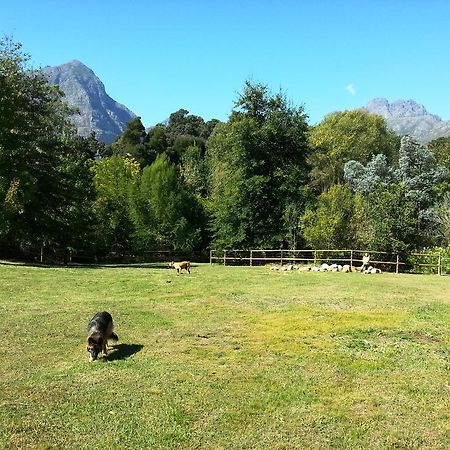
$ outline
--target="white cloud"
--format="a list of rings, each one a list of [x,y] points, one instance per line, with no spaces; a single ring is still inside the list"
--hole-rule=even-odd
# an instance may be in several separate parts
[[[351,94],[352,95],[356,95],[356,90],[353,84],[352,83],[348,84],[345,88],[345,90]]]

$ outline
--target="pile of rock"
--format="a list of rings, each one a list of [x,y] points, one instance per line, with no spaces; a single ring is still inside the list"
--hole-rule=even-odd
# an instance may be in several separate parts
[[[376,274],[381,273],[381,270],[377,268],[375,268],[371,266],[370,265],[367,269],[363,270],[362,274]]]
[[[302,272],[308,272],[306,271],[317,272],[340,272],[344,273],[357,272],[361,272],[361,269],[347,264],[343,265],[337,264],[330,264],[324,263],[319,266],[314,265],[310,266],[300,266],[293,264],[279,265],[281,264],[274,264],[270,265],[270,270],[275,271],[287,271],[298,270]],[[362,273],[367,274],[374,274],[381,273],[381,270],[370,266],[363,270],[362,269]]]
[[[342,272],[344,273],[355,272],[357,271],[356,267],[348,265],[349,264],[344,265],[336,264],[335,263],[330,265],[326,263],[324,263],[320,266],[316,266],[314,265],[310,267],[306,266],[302,269],[303,271],[322,272]]]

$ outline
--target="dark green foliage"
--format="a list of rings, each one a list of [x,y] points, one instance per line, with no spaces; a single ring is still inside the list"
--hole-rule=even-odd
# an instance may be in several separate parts
[[[443,166],[450,170],[450,137],[442,137],[432,141],[428,144],[428,148],[434,155],[438,164]]]
[[[354,238],[355,230],[355,224],[354,220],[355,208],[354,196],[347,185],[334,185],[328,191],[321,194],[318,199],[316,208],[307,210],[301,219],[303,234],[306,241],[311,248],[336,249],[357,248],[357,243]]]
[[[450,203],[448,198],[450,157],[449,138],[436,139],[425,148],[406,137],[401,140],[387,129],[384,119],[357,110],[331,114],[310,131],[302,107],[293,107],[282,93],[272,94],[266,85],[246,82],[227,123],[214,120],[207,121],[182,109],[171,114],[167,125],[158,124],[147,132],[138,116],[130,121],[123,135],[107,148],[92,135],[87,138],[76,136],[69,119],[74,112],[63,101],[62,92],[49,85],[41,73],[28,69],[28,57],[21,53],[20,45],[5,39],[0,42],[0,248],[19,252],[46,246],[61,250],[73,249],[102,254],[163,249],[184,250],[214,248],[293,248],[298,246],[364,248],[397,252],[425,245],[448,244],[450,240]],[[213,236],[208,242],[207,227]]]
[[[140,117],[136,117],[127,123],[127,128],[124,132],[115,142],[111,144],[111,150],[113,155],[132,158],[139,162],[140,166],[143,167],[152,163],[156,156],[154,152],[150,150],[146,144],[146,136],[145,128],[141,121]]]
[[[204,157],[205,149],[194,145],[187,148],[184,153],[181,162],[180,168],[182,177],[187,187],[192,193],[201,198],[206,198],[207,194],[207,166]]]
[[[178,135],[172,145],[173,146],[168,147],[166,152],[170,159],[172,163],[176,164],[180,164],[182,162],[184,155],[188,148],[192,147],[196,147],[200,149],[202,157],[204,155],[205,143],[203,139],[189,135]]]
[[[389,167],[385,156],[380,154],[373,157],[371,161],[365,166],[356,161],[349,161],[344,167],[344,178],[351,185],[352,189],[365,195],[364,202],[375,206],[365,208],[365,215],[370,209],[370,233],[364,232],[364,242],[370,242],[378,248],[392,248],[403,249],[415,245],[430,245],[437,236],[436,231],[439,227],[439,216],[445,217],[444,211],[445,207],[441,205],[439,213],[431,208],[436,200],[440,185],[448,175],[447,169],[437,163],[436,159],[430,151],[414,141],[409,137],[402,137],[397,170]],[[415,233],[411,232],[412,223],[415,228]],[[401,226],[396,229],[396,222]],[[388,206],[391,201],[396,204]]]
[[[154,161],[158,155],[162,154],[166,151],[168,146],[166,126],[159,124],[154,127],[148,132],[146,137],[145,142],[150,163]]]
[[[202,234],[201,229],[201,211],[193,195],[187,190],[180,177],[176,166],[171,163],[166,155],[160,155],[151,166],[145,167],[140,181],[134,190],[132,215],[135,227],[135,235],[139,248],[144,249],[155,248],[159,249],[190,250],[197,248],[201,241]]]
[[[205,123],[204,119],[202,117],[190,114],[186,109],[180,109],[170,115],[167,127],[167,132],[169,144],[172,145],[175,140],[178,136],[190,136],[203,139],[204,140],[208,139],[214,128],[219,122],[217,119],[213,119]]]
[[[434,200],[433,196],[435,186],[446,179],[448,175],[448,170],[438,164],[435,157],[432,152],[409,137],[406,136],[401,139],[401,145],[399,155],[399,162],[398,177],[405,187],[407,196],[414,204],[421,219],[427,220],[428,210],[432,205]]]
[[[366,196],[355,194],[355,213],[352,219],[355,236],[356,247],[391,252],[400,252],[411,250],[420,244],[421,237],[417,232],[418,219],[413,203],[407,198],[405,187],[397,184],[377,188]]]
[[[307,129],[306,118],[302,108],[292,108],[282,94],[271,96],[266,86],[247,82],[243,93],[236,103],[236,107],[227,123],[217,125],[207,144],[207,159],[209,170],[210,204],[215,245],[223,248],[278,247],[292,237],[292,229],[288,224],[294,210],[302,207],[303,200],[299,195],[307,177],[305,160],[307,151],[306,133]]]
[[[353,194],[348,185],[334,185],[326,192],[319,196],[316,209],[307,211],[302,218],[302,226],[307,244],[313,248],[327,248],[334,249],[345,248],[364,249],[393,252],[399,252],[409,250],[418,244],[420,238],[417,234],[417,217],[413,203],[406,196],[406,190],[402,185],[392,184],[388,186],[380,186],[365,195],[359,193]]]
[[[139,181],[140,172],[139,165],[136,161],[118,156],[114,156],[97,162],[92,167],[96,197],[92,207],[95,219],[95,237],[96,249],[100,254],[112,252],[122,255],[130,251],[133,247],[133,225],[130,210],[131,197],[134,187]]]
[[[435,206],[434,211],[435,220],[436,224],[436,230],[440,243],[445,246],[450,247],[450,192],[447,191],[439,200]]]
[[[79,215],[86,217],[82,202],[90,196],[90,181],[87,163],[93,156],[81,140],[76,138],[68,117],[73,113],[62,100],[62,94],[58,89],[49,85],[41,72],[28,70],[28,56],[21,53],[21,46],[7,39],[0,41],[0,243],[4,246],[24,250],[48,244],[64,248],[80,245],[79,238],[83,234],[80,226],[84,222]]]

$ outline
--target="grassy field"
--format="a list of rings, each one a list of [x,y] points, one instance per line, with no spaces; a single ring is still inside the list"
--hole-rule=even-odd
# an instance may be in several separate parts
[[[374,275],[327,273],[279,273],[260,268],[196,265],[190,274],[179,275],[161,266],[140,266],[89,268],[47,268],[0,265],[0,448],[95,448],[272,449],[394,449],[450,449],[450,278],[428,275]],[[112,313],[120,340],[106,358],[89,364],[86,348],[86,324],[96,311],[105,309]]]

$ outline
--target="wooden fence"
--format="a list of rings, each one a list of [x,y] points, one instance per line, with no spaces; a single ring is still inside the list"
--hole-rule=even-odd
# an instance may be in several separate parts
[[[402,272],[417,272],[430,271],[439,274],[443,273],[442,267],[444,259],[439,255],[428,253],[410,253],[401,257],[399,253],[393,253],[363,250],[337,249],[339,250],[319,249],[254,249],[250,250],[210,250],[210,264],[217,263],[225,265],[247,265],[252,266],[270,263],[287,264],[317,265],[324,263],[332,263],[347,264],[358,267],[362,265],[362,258],[365,253],[370,255],[370,266],[381,267],[385,270],[397,273]]]

